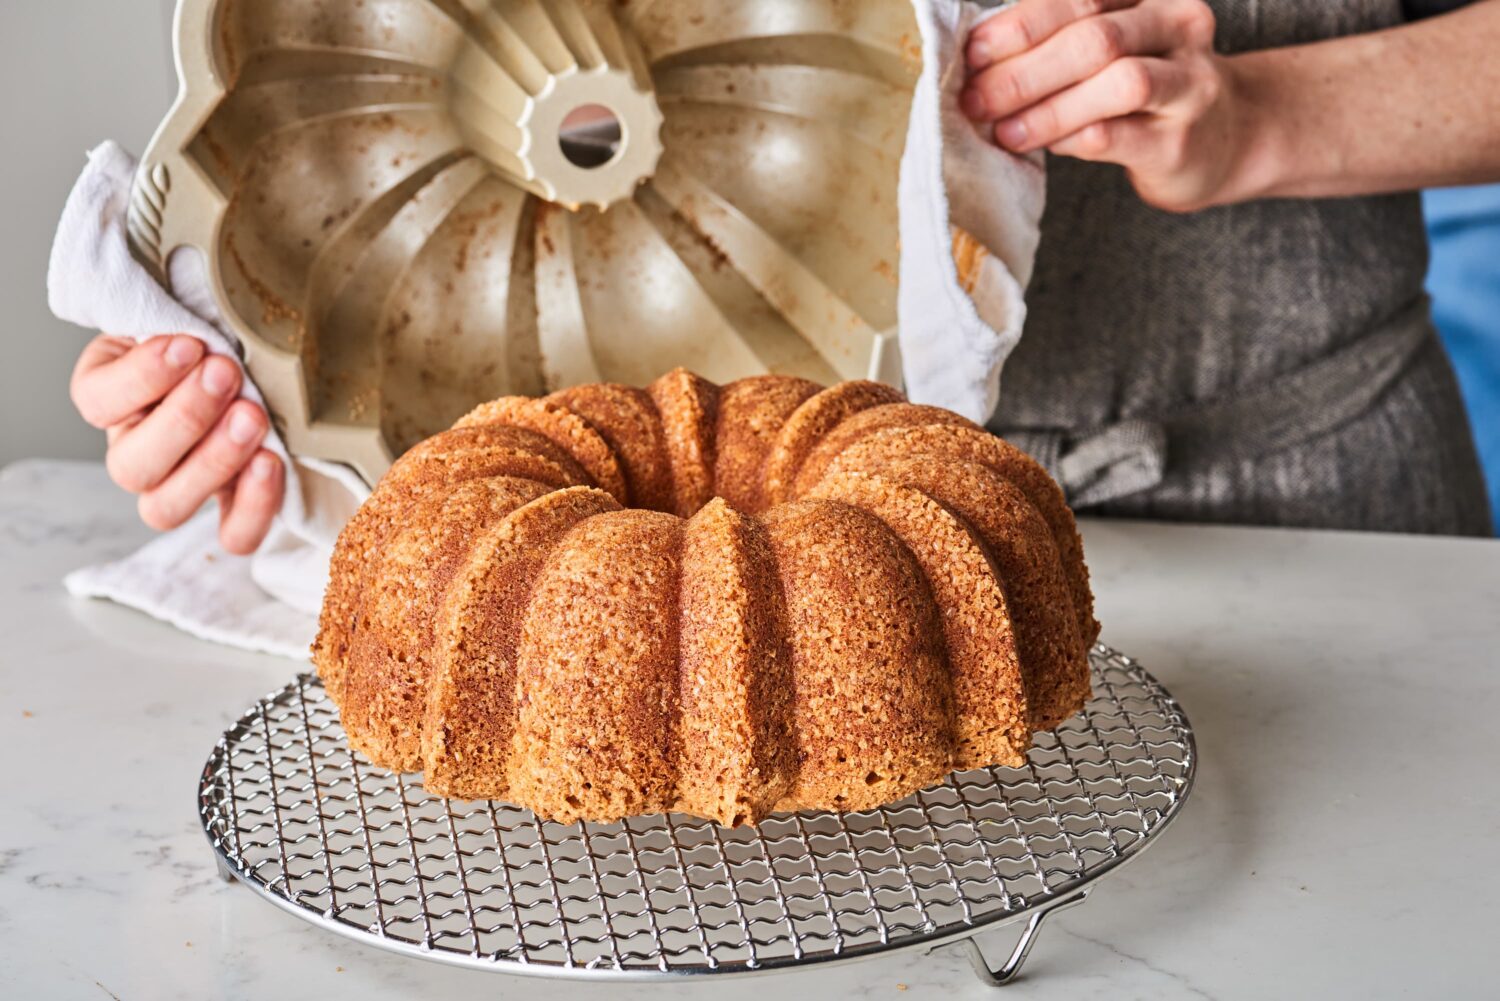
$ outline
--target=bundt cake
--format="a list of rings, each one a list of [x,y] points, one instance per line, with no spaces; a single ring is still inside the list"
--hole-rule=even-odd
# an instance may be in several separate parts
[[[337,544],[313,657],[353,747],[380,766],[424,773],[425,788],[444,796],[505,799],[562,822],[675,810],[737,825],[789,809],[861,810],[896,800],[961,768],[1021,764],[1035,731],[1050,729],[1080,709],[1089,693],[1087,650],[1098,635],[1080,540],[1060,489],[1030,457],[954,413],[909,403],[887,386],[857,381],[825,389],[801,379],[765,375],[720,387],[679,369],[644,390],[617,385],[582,385],[542,399],[508,398],[486,405],[398,460],[348,526]]]

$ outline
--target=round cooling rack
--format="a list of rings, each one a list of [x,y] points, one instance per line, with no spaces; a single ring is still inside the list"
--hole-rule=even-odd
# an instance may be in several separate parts
[[[1197,760],[1192,730],[1176,700],[1136,662],[1101,644],[1091,654],[1095,697],[1055,733],[1038,734],[1025,767],[972,770],[880,809],[847,814],[805,813],[772,816],[757,827],[730,828],[680,815],[645,816],[623,823],[558,825],[505,802],[454,802],[426,793],[411,776],[388,773],[351,751],[321,682],[307,674],[253,706],[219,741],[203,770],[199,792],[200,816],[223,873],[299,917],[370,945],[450,964],[510,973],[623,981],[699,975],[746,975],[964,942],[981,978],[1000,986],[1016,976],[1046,915],[1083,900],[1096,880],[1138,855],[1175,818],[1191,789]],[[1007,962],[993,970],[972,940],[978,931],[1025,920],[1027,925]]]

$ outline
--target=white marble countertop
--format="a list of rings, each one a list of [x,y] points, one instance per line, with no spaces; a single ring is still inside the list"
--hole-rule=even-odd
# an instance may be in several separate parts
[[[1500,691],[1500,542],[1088,522],[1085,537],[1107,641],[1143,661],[1179,698],[1196,727],[1202,762],[1196,790],[1179,821],[1148,854],[1048,924],[1014,993],[1029,997],[1494,996],[1493,955],[1500,925],[1500,791],[1495,775]],[[990,997],[957,948],[773,978],[649,986],[575,985],[459,970],[376,951],[305,924],[219,877],[194,812],[197,775],[218,734],[258,697],[284,684],[301,666],[206,645],[116,606],[70,599],[57,583],[68,569],[129,551],[146,537],[129,502],[95,465],[31,462],[0,470],[0,754],[8,763],[0,796],[0,998],[167,999],[356,997],[630,999],[706,996],[736,1001],[780,989],[820,997]],[[981,938],[992,954],[1011,946],[1013,927]]]

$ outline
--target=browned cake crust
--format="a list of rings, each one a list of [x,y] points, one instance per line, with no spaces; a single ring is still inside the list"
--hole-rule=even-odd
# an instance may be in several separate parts
[[[1097,635],[1080,541],[1061,492],[1033,460],[954,413],[905,403],[894,390],[868,382],[822,389],[798,379],[770,375],[719,387],[679,369],[644,390],[604,385],[577,387],[539,401],[512,397],[486,405],[400,459],[345,530],[336,548],[314,658],[354,747],[380,766],[424,772],[423,784],[443,796],[508,799],[562,823],[676,809],[735,826],[787,809],[863,810],[900,798],[957,768],[1021,764],[1034,731],[1056,727],[1089,697],[1087,651]]]
[[[627,484],[628,506],[671,512],[676,506],[670,458],[660,416],[650,394],[644,390],[615,384],[591,384],[559,391],[548,398],[577,414],[598,432],[618,458]]]
[[[777,435],[766,463],[764,489],[768,501],[773,504],[782,503],[792,498],[795,481],[803,463],[827,434],[854,415],[866,409],[906,401],[899,391],[880,383],[865,381],[850,381],[829,388],[808,399],[791,414]]]
[[[519,428],[492,425],[446,431],[416,446],[398,460],[339,536],[330,564],[330,579],[320,617],[320,628],[313,647],[313,659],[332,697],[341,699],[345,665],[368,573],[392,529],[406,520],[408,508],[419,502],[430,502],[468,480],[496,476],[516,476],[556,489],[576,485],[591,485],[585,469],[565,451],[538,433]]]
[[[792,740],[793,684],[791,652],[787,637],[785,603],[768,534],[762,522],[733,510],[718,498],[699,511],[687,524],[680,595],[681,637],[682,770],[678,783],[678,808],[732,826],[765,818],[789,793],[798,773],[797,752]]]
[[[903,541],[918,563],[942,615],[941,620],[954,699],[957,762],[965,767],[994,763],[1020,765],[1032,741],[1028,709],[1010,606],[980,538],[938,501],[895,480],[855,472],[827,477],[810,496],[840,501],[876,515]]]
[[[798,496],[804,495],[820,481],[833,461],[857,443],[880,432],[899,429],[951,425],[980,430],[976,425],[957,414],[934,407],[911,404],[902,402],[870,408],[852,416],[824,435],[804,460],[796,476],[794,493]]]
[[[547,556],[567,532],[586,519],[621,509],[611,496],[595,489],[579,487],[549,493],[516,511],[475,538],[465,564],[456,572],[437,613],[433,679],[425,698],[422,748],[426,787],[442,795],[473,798],[506,796],[510,788],[509,770],[516,717],[517,648],[522,625],[536,579]]]
[[[766,464],[780,432],[791,415],[810,398],[818,394],[822,387],[807,380],[777,375],[766,375],[737,381],[723,388],[719,397],[715,466],[713,480],[714,492],[739,511],[759,514],[771,505],[766,494]]]
[[[1088,648],[1081,638],[1071,590],[1048,524],[1021,490],[979,465],[928,454],[871,463],[880,478],[914,488],[949,510],[981,541],[1005,593],[1026,692],[1031,730],[1048,731],[1081,709],[1089,694]],[[846,455],[835,463],[828,477],[833,480],[861,467],[859,455]],[[981,687],[973,693],[981,700],[990,696]]]
[[[826,501],[802,501],[776,507],[765,518],[780,582],[786,599],[796,713],[793,730],[799,765],[797,782],[781,808],[862,810],[898,799],[934,782],[950,771],[954,744],[951,679],[945,666],[940,614],[913,555],[872,513],[850,506]]]
[[[516,660],[517,718],[508,775],[511,797],[560,822],[666,811],[674,805],[680,764],[678,661],[680,620],[677,611],[684,523],[680,518],[656,512],[629,510],[598,515],[579,523],[556,544],[540,572],[523,620]]]
[[[843,452],[840,459],[875,467],[898,458],[926,454],[979,464],[1019,489],[1046,521],[1055,541],[1072,592],[1081,635],[1090,646],[1097,640],[1100,628],[1093,616],[1093,598],[1074,517],[1067,505],[1062,490],[1036,461],[1005,441],[983,430],[955,424],[932,424],[913,427],[889,427],[861,437]]]
[[[436,615],[449,583],[467,558],[479,533],[517,508],[548,493],[548,487],[534,480],[503,476],[463,482],[437,505],[411,507],[409,516],[381,547],[363,595],[360,626],[352,640],[348,659],[350,680],[342,708],[342,721],[351,747],[403,771],[422,768],[421,737],[426,694],[431,680]]]
[[[588,473],[595,486],[608,492],[623,504],[628,502],[628,493],[622,467],[610,445],[588,421],[561,404],[550,400],[521,397],[506,397],[477,407],[453,426],[457,429],[488,425],[514,426],[537,432],[570,454]]]
[[[718,388],[700,377],[679,369],[659,378],[648,390],[659,413],[672,473],[674,504],[671,510],[681,517],[688,517],[713,498],[713,472],[715,464],[715,431],[717,426]]]

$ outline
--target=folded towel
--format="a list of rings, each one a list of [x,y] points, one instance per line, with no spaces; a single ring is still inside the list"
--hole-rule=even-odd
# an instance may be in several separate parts
[[[1002,364],[1019,337],[1025,314],[1023,294],[1034,260],[1045,188],[1040,160],[1016,157],[992,146],[958,108],[964,77],[963,44],[970,28],[989,14],[967,0],[913,0],[922,35],[924,64],[914,97],[900,179],[901,258],[898,312],[906,388],[912,400],[944,406],[983,423],[995,407]],[[291,457],[274,431],[265,444],[288,464],[286,499],[264,547],[250,559],[227,556],[217,544],[216,512],[210,509],[121,561],[76,570],[64,581],[71,594],[117,600],[210,641],[303,659],[313,638],[332,546],[346,520],[369,493],[355,473],[337,464]],[[168,332],[197,336],[213,352],[240,362],[236,343],[223,322],[200,256],[183,250],[169,261],[169,292],[135,259],[128,247],[125,220],[136,161],[116,144],[107,143],[94,150],[65,207],[53,248],[48,279],[51,307],[58,316],[84,327],[142,340]],[[264,402],[247,377],[244,398]]]

